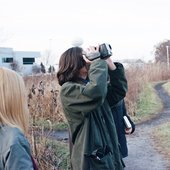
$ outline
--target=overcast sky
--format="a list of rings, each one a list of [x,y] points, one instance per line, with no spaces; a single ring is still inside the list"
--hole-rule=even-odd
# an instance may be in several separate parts
[[[166,39],[170,39],[170,0],[59,0],[0,0],[0,47],[11,47],[15,50],[25,50],[38,51],[42,52],[49,49],[55,52],[57,57],[68,48],[72,46],[72,42],[76,39],[83,39],[83,47],[90,45],[94,45],[105,42],[111,44],[113,51],[113,56],[115,59],[136,58],[147,60],[153,59],[153,55],[154,45]],[[3,41],[4,37],[7,41]]]

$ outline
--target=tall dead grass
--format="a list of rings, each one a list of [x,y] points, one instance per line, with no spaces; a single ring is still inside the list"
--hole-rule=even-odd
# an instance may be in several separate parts
[[[126,76],[128,81],[128,90],[125,100],[126,98],[127,111],[128,109],[129,114],[135,116],[137,107],[137,103],[139,99],[139,95],[140,93],[148,83],[166,80],[170,79],[170,69],[166,67],[168,66],[167,65],[163,63],[159,63],[155,64],[151,63],[153,64],[146,64],[139,67],[133,66],[128,67],[125,72],[126,72]]]
[[[30,113],[30,138],[29,140],[31,144],[33,155],[36,160],[38,165],[41,170],[55,170],[62,169],[61,166],[69,167],[69,162],[67,166],[68,158],[68,152],[65,151],[63,155],[57,154],[56,148],[60,148],[58,146],[59,144],[64,151],[68,147],[66,143],[56,142],[56,140],[51,138],[50,134],[53,130],[53,126],[61,122],[65,122],[66,121],[62,111],[60,102],[59,97],[59,86],[57,82],[56,78],[54,74],[47,74],[49,75],[30,76],[24,78],[28,94],[28,105]]]

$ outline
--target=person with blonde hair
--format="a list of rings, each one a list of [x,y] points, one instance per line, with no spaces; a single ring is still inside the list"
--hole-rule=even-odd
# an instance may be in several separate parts
[[[6,68],[1,67],[0,70],[0,170],[33,170],[35,165],[32,157],[29,143],[26,137],[27,135],[29,123],[29,115],[25,85],[22,77],[14,71]]]

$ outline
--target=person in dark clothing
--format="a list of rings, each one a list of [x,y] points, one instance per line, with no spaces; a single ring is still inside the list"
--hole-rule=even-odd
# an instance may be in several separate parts
[[[109,94],[108,81],[109,72],[115,72],[115,80],[120,76],[121,69],[117,69],[117,68],[110,58],[104,60],[100,59],[96,59],[92,61],[87,60],[87,58],[83,56],[83,49],[79,47],[72,47],[64,52],[61,56],[59,62],[59,69],[57,73],[58,82],[61,85],[60,94],[61,101],[63,108],[64,113],[68,122],[72,143],[73,144],[71,152],[71,165],[73,170],[123,170],[124,167],[119,147],[118,139],[115,125],[111,109],[107,100],[107,94]],[[119,90],[123,90],[115,98],[119,101],[126,96],[120,96],[125,94],[124,89],[119,88]],[[98,53],[99,48],[90,47],[88,52],[94,53]],[[87,70],[87,64],[91,64]]]
[[[121,101],[111,107],[112,112],[115,122],[118,138],[118,140],[120,144],[120,150],[123,158],[124,158],[128,156],[128,150],[126,136],[128,134],[132,134],[135,130],[135,125],[133,121],[132,121],[130,117],[127,113],[124,99],[121,100]],[[127,116],[127,117],[130,122],[132,127],[130,128],[126,128],[123,118],[123,116]]]
[[[114,73],[113,75],[113,72],[110,72],[109,76],[109,87],[108,87],[110,92],[107,96],[108,101],[111,108],[112,114],[113,115],[116,127],[117,135],[118,135],[118,139],[120,146],[120,150],[123,158],[127,157],[128,155],[128,150],[126,136],[128,134],[132,134],[135,130],[135,125],[133,121],[132,121],[130,117],[127,113],[126,107],[124,99],[124,95],[125,97],[128,89],[127,80],[125,74],[123,65],[120,63],[117,62],[113,64],[115,64],[117,68]],[[131,125],[131,128],[126,128],[124,121],[123,116],[126,116],[128,119]]]

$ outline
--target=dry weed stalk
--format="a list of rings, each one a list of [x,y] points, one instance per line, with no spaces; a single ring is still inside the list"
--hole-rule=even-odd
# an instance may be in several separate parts
[[[30,79],[33,84],[31,85],[30,81],[26,80],[26,81],[30,85],[26,84],[28,91],[28,102],[29,110],[31,115],[30,130],[31,133],[30,138],[33,154],[42,170],[47,168],[44,167],[46,167],[54,169],[54,167],[58,167],[62,159],[62,158],[58,157],[48,143],[49,143],[49,139],[50,133],[51,132],[53,128],[53,124],[55,124],[59,122],[63,122],[66,120],[65,119],[61,111],[61,105],[59,101],[58,96],[59,92],[58,85],[48,77],[41,77],[41,80],[37,81],[37,77],[30,77]],[[46,132],[45,128],[48,128],[48,132]]]

